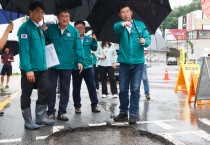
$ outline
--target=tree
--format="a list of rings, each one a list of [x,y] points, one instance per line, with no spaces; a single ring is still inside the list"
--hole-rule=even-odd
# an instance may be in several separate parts
[[[200,0],[192,0],[194,1],[190,4],[185,6],[181,6],[174,8],[170,14],[168,16],[162,23],[160,26],[160,27],[162,30],[169,29],[177,29],[178,27],[178,17],[186,15],[186,14],[191,12],[197,10],[201,9],[201,4]]]
[[[190,40],[189,43],[191,50],[191,54],[193,54],[194,53],[194,49],[193,44]]]

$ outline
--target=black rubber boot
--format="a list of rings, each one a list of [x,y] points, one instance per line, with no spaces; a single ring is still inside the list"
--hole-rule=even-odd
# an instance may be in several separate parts
[[[31,108],[26,108],[28,109],[23,109],[22,111],[22,115],[24,119],[25,123],[25,127],[26,129],[35,130],[40,128],[40,126],[34,123],[32,119],[31,112]]]
[[[36,105],[36,124],[42,125],[41,124],[47,125],[51,125],[55,123],[55,120],[54,119],[50,119],[48,118],[46,113],[47,105]]]

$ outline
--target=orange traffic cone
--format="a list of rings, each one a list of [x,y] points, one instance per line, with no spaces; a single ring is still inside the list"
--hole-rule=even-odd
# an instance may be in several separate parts
[[[169,77],[167,68],[166,67],[164,80],[169,80]]]

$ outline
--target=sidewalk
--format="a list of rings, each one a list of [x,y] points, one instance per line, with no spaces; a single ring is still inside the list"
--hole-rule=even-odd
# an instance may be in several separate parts
[[[5,88],[5,82],[4,85],[4,91],[0,91],[0,103],[4,101],[6,99],[11,95],[16,92],[21,90],[20,82],[21,78],[21,76],[19,75],[13,75],[15,76],[11,76],[9,84],[9,88]],[[6,81],[6,77],[5,75],[5,79]]]

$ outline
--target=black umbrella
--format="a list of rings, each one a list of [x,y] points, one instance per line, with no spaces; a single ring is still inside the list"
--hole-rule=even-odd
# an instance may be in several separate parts
[[[36,1],[38,1],[42,3],[45,7],[45,13],[48,14],[56,14],[58,8],[65,8],[72,9],[81,5],[82,5],[82,0],[0,0],[0,4],[1,4],[3,9],[24,14],[28,15],[28,8],[30,3]]]
[[[77,7],[71,10],[71,21],[83,20],[87,20],[86,19],[88,15],[92,9],[97,0],[83,0],[83,2],[82,6]]]
[[[98,39],[98,40],[105,41],[113,42],[117,43],[118,41],[116,36],[113,31],[113,27],[114,23],[121,20],[121,19],[118,15],[118,14],[117,10],[122,3],[129,2],[133,8],[133,17],[137,20],[142,20],[145,24],[150,33],[150,34],[154,34],[161,23],[171,11],[171,8],[168,0],[97,0],[90,14],[87,19],[87,20],[95,33]]]
[[[10,53],[14,55],[14,56],[18,54],[19,54],[19,48],[18,41],[13,40],[15,41],[7,41],[7,42],[4,47],[2,51],[3,54],[6,47],[10,49]]]

